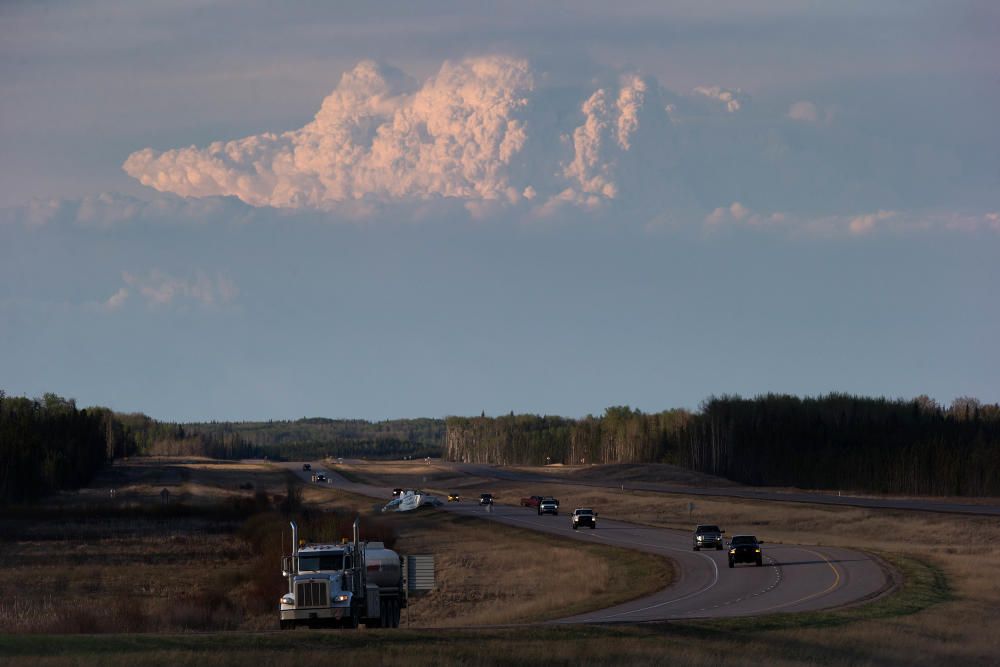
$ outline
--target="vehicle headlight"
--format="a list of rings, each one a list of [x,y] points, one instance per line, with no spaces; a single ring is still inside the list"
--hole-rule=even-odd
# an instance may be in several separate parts
[[[286,605],[290,605],[290,606],[294,605],[294,595],[290,593],[282,596],[280,600],[280,604]]]
[[[350,597],[349,595],[345,594],[341,594],[334,597],[334,602],[345,602],[349,601]]]
[[[761,549],[759,548],[757,548],[755,549],[756,553],[760,553],[761,551]]]
[[[705,536],[699,535],[695,538],[699,541],[703,541],[704,537]]]
[[[736,549],[735,548],[731,548],[729,552],[730,554],[734,554],[736,553]]]

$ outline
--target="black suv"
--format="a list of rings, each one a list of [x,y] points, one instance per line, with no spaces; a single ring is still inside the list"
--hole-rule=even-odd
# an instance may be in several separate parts
[[[737,535],[732,538],[729,545],[728,562],[730,568],[734,568],[736,563],[748,563],[753,562],[759,567],[763,565],[762,558],[761,545],[763,542],[758,541],[756,537],[751,535]]]
[[[311,471],[311,464],[307,463],[303,463],[302,468],[303,471]]]
[[[488,493],[483,493],[480,497],[479,503],[481,506],[486,505],[493,505],[494,501],[492,494]]]
[[[724,531],[715,525],[697,525],[693,535],[693,548],[696,552],[702,548],[714,548],[717,550],[722,550],[724,545],[723,536]]]

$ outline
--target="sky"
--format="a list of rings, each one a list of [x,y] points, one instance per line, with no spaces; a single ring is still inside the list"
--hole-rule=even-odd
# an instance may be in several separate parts
[[[929,396],[945,405],[961,395],[1000,402],[1000,85],[1000,10],[993,2],[509,2],[143,2],[0,3],[0,388],[12,395],[54,394],[172,421],[290,419],[308,416],[377,419],[511,412],[584,416],[621,404],[647,411],[697,407],[711,395],[848,393],[895,398]]]

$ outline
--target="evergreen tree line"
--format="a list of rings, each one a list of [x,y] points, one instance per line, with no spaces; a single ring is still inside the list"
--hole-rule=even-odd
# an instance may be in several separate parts
[[[512,414],[494,418],[483,416],[471,418],[449,417],[446,422],[445,457],[450,460],[476,463],[519,464],[574,463],[619,463],[652,462],[680,463],[683,450],[685,428],[694,416],[686,410],[673,410],[649,414],[623,406],[608,408],[602,417],[588,416],[578,421],[561,417]]]
[[[350,440],[346,439],[296,442],[292,442],[267,448],[268,456],[278,460],[310,460],[321,459],[325,457],[340,458],[390,459],[436,457],[441,457],[441,446],[436,444],[429,445],[401,440],[390,437]]]
[[[709,399],[687,430],[686,466],[749,484],[852,490],[906,494],[971,496],[1000,495],[1000,405],[982,405],[974,398],[958,398],[947,410],[925,397],[907,401],[833,394],[815,399],[773,394],[753,399],[726,397]]]
[[[145,456],[200,456],[221,459],[263,458],[267,453],[265,449],[256,445],[237,433],[224,429],[200,431],[196,429],[189,429],[185,425],[159,421],[142,414],[118,415],[131,436],[135,440],[137,454]]]
[[[603,416],[576,420],[559,417],[511,414],[503,417],[448,418],[444,457],[455,461],[506,464],[583,463],[670,463],[750,484],[927,495],[1000,495],[1000,405],[983,405],[974,398],[963,397],[946,409],[925,396],[908,401],[833,394],[815,399],[773,394],[750,399],[726,396],[709,398],[696,414],[679,409],[649,415],[626,407],[609,408]]]
[[[267,458],[278,460],[293,460],[331,457],[362,457],[378,459],[410,457],[440,456],[445,429],[443,420],[427,419],[393,420],[378,422],[309,418],[292,421],[265,421],[180,423],[161,422],[142,414],[119,416],[134,438],[139,455],[185,456],[203,456],[222,459]]]
[[[303,418],[298,420],[286,420],[188,423],[177,425],[188,434],[221,435],[234,434],[253,445],[279,452],[288,446],[298,447],[308,443],[323,444],[330,447],[351,447],[371,445],[385,454],[393,442],[399,443],[401,448],[421,448],[435,449],[440,452],[444,439],[445,426],[443,420],[426,418],[389,420],[373,422],[356,419]],[[354,449],[341,455],[353,455],[361,450]]]
[[[125,456],[135,451],[126,429],[110,410],[104,408],[78,409],[73,400],[64,399],[54,394],[46,394],[40,400],[8,396],[0,389],[0,503],[22,502],[34,499],[57,490],[78,488],[86,484],[105,463],[117,456]]]

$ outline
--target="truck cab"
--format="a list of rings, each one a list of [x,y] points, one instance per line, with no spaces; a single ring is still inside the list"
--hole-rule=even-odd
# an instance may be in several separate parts
[[[282,558],[282,573],[288,579],[289,591],[281,597],[279,610],[280,628],[287,629],[298,625],[355,628],[362,622],[369,627],[399,627],[400,609],[407,605],[403,584],[401,558],[381,542],[361,542],[356,539],[342,544],[309,544],[296,548],[293,555]],[[293,542],[297,543],[297,528],[293,525]]]

